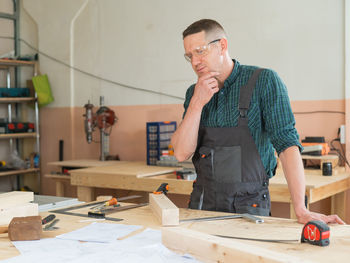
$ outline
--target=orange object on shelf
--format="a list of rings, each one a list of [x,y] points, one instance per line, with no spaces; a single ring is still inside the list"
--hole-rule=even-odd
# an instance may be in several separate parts
[[[304,142],[302,143],[301,143],[304,148],[304,146],[308,146],[321,145],[322,147],[321,155],[322,153],[322,155],[326,155],[330,152],[330,148],[328,144],[329,143],[321,143],[311,142],[313,143],[309,142]]]

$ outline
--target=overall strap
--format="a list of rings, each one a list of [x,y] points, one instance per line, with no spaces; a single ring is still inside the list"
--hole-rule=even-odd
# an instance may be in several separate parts
[[[240,114],[239,119],[239,123],[237,124],[243,124],[242,119],[245,119],[244,123],[248,124],[247,123],[247,113],[250,106],[250,105],[252,94],[259,76],[262,70],[264,70],[263,68],[259,68],[254,71],[252,75],[249,79],[246,85],[245,85],[240,88],[239,109]]]

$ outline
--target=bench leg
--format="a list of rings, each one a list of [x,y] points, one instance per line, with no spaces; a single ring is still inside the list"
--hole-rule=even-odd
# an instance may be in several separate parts
[[[93,187],[77,186],[77,192],[78,200],[81,201],[89,202],[94,201],[94,189]]]

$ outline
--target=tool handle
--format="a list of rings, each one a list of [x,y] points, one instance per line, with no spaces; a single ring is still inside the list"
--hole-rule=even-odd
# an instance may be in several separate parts
[[[108,206],[117,205],[118,202],[116,198],[113,198],[111,199],[105,203],[105,206]]]
[[[43,225],[50,222],[54,219],[55,219],[56,216],[53,214],[51,214],[49,215],[43,219],[42,220],[42,225]]]
[[[52,229],[59,221],[59,219],[56,219],[49,224],[44,227],[44,230]]]

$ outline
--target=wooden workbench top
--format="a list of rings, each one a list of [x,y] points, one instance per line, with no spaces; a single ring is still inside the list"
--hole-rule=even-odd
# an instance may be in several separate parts
[[[236,219],[205,222],[190,222],[180,224],[180,227],[211,234],[217,234],[268,239],[299,239],[302,231],[303,225],[297,223],[296,220],[267,217],[264,224],[256,224],[244,219]],[[350,225],[331,225],[330,247],[319,247],[304,243],[291,243],[287,244],[240,240],[243,244],[249,244],[296,257],[317,262],[328,262],[331,260],[339,262],[347,262],[350,254],[349,250],[350,240]],[[119,212],[108,216],[125,219],[121,222],[103,221],[110,223],[117,223],[135,225],[139,225],[156,229],[162,228],[148,206],[138,208]],[[61,219],[57,225],[60,229],[53,231],[45,231],[43,238],[50,238],[86,226],[92,222],[78,222],[87,218],[60,214],[56,214],[56,218]],[[19,253],[9,240],[6,234],[0,234],[0,260],[18,255]],[[187,209],[180,209],[180,219],[201,217],[225,215],[226,213],[193,210]],[[73,212],[87,213],[88,208],[82,208]],[[44,218],[49,213],[41,213]]]
[[[316,188],[324,186],[334,182],[338,182],[344,180],[348,180],[350,183],[350,174],[344,173],[340,174],[330,176],[326,176],[311,174],[305,174],[305,180],[306,188]],[[275,176],[270,179],[270,184],[279,185],[286,185],[287,183],[284,175],[282,174],[276,174]]]
[[[91,175],[95,174],[118,175],[142,177],[152,176],[157,175],[171,173],[177,170],[183,169],[180,167],[174,167],[152,166],[148,165],[144,162],[130,162],[124,161],[126,162],[122,162],[107,166],[92,167],[90,168],[75,170],[71,171],[72,174],[86,174]]]

